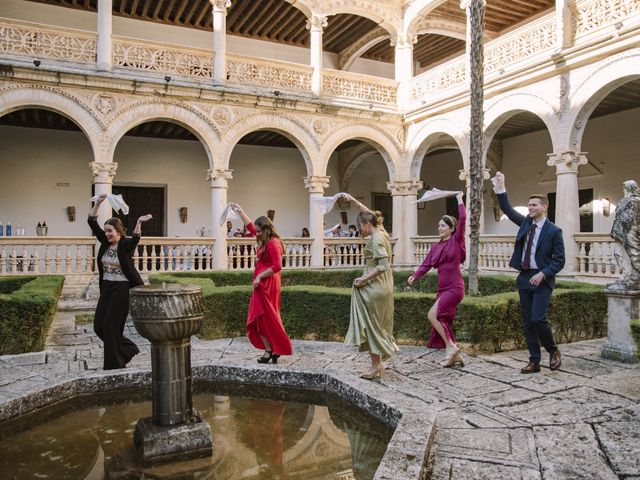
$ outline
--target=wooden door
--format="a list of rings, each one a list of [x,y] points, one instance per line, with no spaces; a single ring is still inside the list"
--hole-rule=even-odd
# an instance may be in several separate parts
[[[143,230],[142,232],[144,236],[165,236],[166,232],[164,223],[165,213],[165,191],[164,187],[154,187],[120,186],[114,185],[111,191],[115,194],[121,194],[130,209],[128,215],[124,215],[118,211],[117,216],[122,220],[126,227],[129,234],[133,231],[138,218],[143,215],[150,213],[154,218],[143,225]]]

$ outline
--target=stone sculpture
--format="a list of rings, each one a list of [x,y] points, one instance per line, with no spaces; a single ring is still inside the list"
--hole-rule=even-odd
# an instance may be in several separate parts
[[[635,180],[628,180],[623,183],[624,195],[617,207],[611,232],[611,237],[617,241],[621,246],[616,254],[616,259],[622,270],[622,275],[619,280],[609,286],[609,290],[626,291],[640,291],[640,189]]]

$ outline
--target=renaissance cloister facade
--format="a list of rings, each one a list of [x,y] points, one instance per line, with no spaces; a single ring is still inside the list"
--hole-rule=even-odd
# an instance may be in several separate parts
[[[394,263],[399,266],[416,265],[437,240],[435,226],[447,207],[445,200],[417,206],[415,200],[425,187],[466,191],[469,174],[469,88],[466,3],[455,0],[273,0],[127,1],[121,0],[47,1],[5,0],[0,5],[0,219],[13,224],[14,236],[0,239],[0,274],[91,273],[94,241],[85,222],[92,193],[123,192],[135,212],[154,207],[155,231],[143,238],[141,270],[251,268],[251,239],[230,237],[218,220],[227,201],[240,202],[253,218],[270,210],[287,243],[286,268],[353,266],[360,262],[356,239],[322,237],[327,225],[355,223],[356,211],[345,204],[323,217],[311,199],[346,191],[385,214],[394,240]],[[640,121],[640,0],[487,1],[485,56],[485,191],[481,235],[481,268],[488,271],[505,270],[515,229],[500,213],[488,179],[498,170],[505,172],[511,201],[522,207],[532,192],[550,194],[552,219],[564,230],[567,255],[565,274],[585,278],[618,276],[613,245],[608,234],[624,180],[639,177],[637,125]],[[47,221],[48,237],[35,236],[37,223]],[[300,238],[301,227],[308,227],[311,238]],[[104,205],[101,220],[113,215]],[[25,236],[14,234],[24,224]]]

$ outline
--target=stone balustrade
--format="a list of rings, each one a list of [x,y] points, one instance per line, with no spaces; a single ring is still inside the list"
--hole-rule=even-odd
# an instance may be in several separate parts
[[[95,256],[97,251],[95,247],[96,243],[94,237],[33,237],[22,236],[18,237],[0,237],[0,275],[76,274],[93,273]]]
[[[424,260],[428,254],[431,247],[440,241],[440,238],[437,236],[421,236],[419,237],[413,237],[412,239],[414,246],[414,256],[416,265],[420,265]]]
[[[510,270],[509,264],[514,248],[514,241],[515,235],[482,235],[480,239],[479,254],[479,269],[487,271],[499,271],[504,272]]]
[[[311,66],[268,59],[261,59],[244,56],[227,54],[227,79],[229,84],[252,86],[298,93],[309,93],[311,89],[311,80],[312,70]]]
[[[573,235],[579,247],[577,259],[577,275],[584,276],[614,278],[621,276],[621,269],[616,260],[617,246],[615,241],[606,233],[577,233]]]
[[[216,239],[203,237],[148,237],[142,236],[134,257],[134,264],[141,273],[187,272],[200,271],[210,271],[218,267],[213,264],[213,245]]]
[[[255,266],[256,256],[256,242],[255,238],[250,237],[246,238],[227,238],[228,270],[253,270]],[[304,268],[310,268],[311,263],[311,247],[313,240],[310,238],[286,237],[282,239],[284,247],[283,260],[283,268],[287,269]]]

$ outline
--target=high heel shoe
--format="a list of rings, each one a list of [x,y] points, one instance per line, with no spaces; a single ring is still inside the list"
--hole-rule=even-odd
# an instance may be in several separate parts
[[[272,359],[273,355],[271,351],[267,351],[265,350],[264,354],[260,357],[257,360],[258,363],[265,364],[269,362]]]
[[[444,368],[449,368],[459,364],[463,368],[465,365],[460,349],[456,349],[458,350],[453,351],[451,355],[448,355],[445,359],[441,364]]]
[[[273,364],[277,364],[278,358],[281,356],[277,354],[271,354],[271,360]]]
[[[365,379],[372,380],[376,378],[382,378],[384,371],[384,367],[382,363],[381,362],[378,366],[374,367],[373,366],[368,370],[360,375],[361,378]]]

